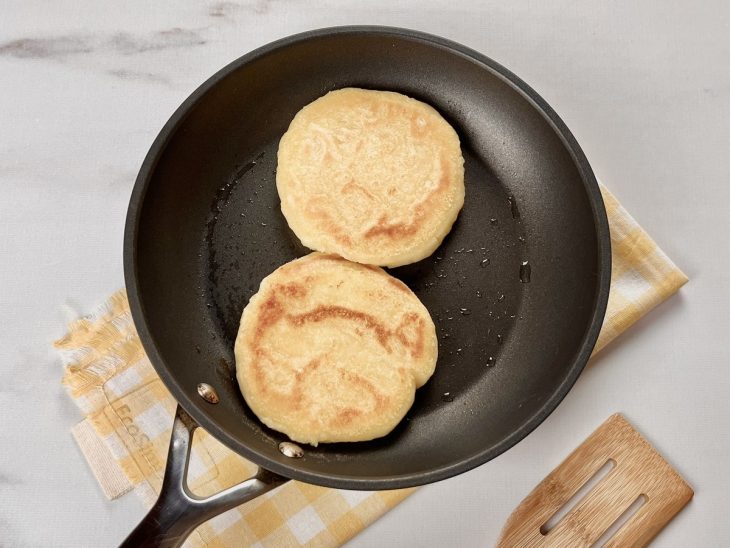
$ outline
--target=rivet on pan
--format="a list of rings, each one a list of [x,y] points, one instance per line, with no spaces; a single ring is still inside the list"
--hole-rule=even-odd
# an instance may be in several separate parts
[[[200,396],[208,402],[212,404],[216,404],[220,401],[218,395],[213,387],[206,383],[199,383],[197,386],[197,390]]]
[[[280,443],[278,447],[280,452],[284,455],[291,458],[299,458],[303,457],[304,453],[303,449],[294,443],[285,441]]]

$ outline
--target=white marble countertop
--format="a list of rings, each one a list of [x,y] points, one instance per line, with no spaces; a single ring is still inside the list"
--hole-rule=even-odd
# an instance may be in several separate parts
[[[655,541],[661,547],[716,546],[726,543],[730,530],[727,513],[730,488],[730,361],[725,339],[730,333],[730,262],[727,213],[730,200],[730,10],[724,0],[697,2],[527,2],[461,1],[358,2],[253,0],[245,2],[141,1],[128,2],[4,0],[0,18],[0,474],[0,544],[10,546],[111,546],[118,543],[144,513],[134,495],[110,503],[103,497],[68,431],[81,417],[60,386],[61,366],[50,345],[72,315],[89,311],[123,284],[121,243],[126,204],[138,166],[157,132],[178,104],[209,75],[246,51],[287,34],[325,26],[369,23],[411,27],[457,40],[498,60],[531,84],[561,115],[581,143],[596,172],[692,280],[679,294],[618,340],[587,369],[563,404],[527,439],[501,457],[469,473],[422,489],[354,540],[352,546],[484,546],[493,542],[509,512],[541,478],[611,413],[622,410],[696,488],[695,499]]]

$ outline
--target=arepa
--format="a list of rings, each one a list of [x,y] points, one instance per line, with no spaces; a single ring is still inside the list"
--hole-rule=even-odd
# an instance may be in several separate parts
[[[458,135],[436,110],[427,104],[395,92],[346,88],[330,92],[301,109],[294,118],[279,144],[276,182],[283,213],[290,227],[305,246],[310,249],[337,254],[355,262],[393,267],[415,262],[432,254],[450,230],[464,202],[464,168]]]
[[[413,403],[416,389],[424,384],[434,372],[437,358],[437,342],[434,324],[427,310],[407,286],[377,267],[354,263],[333,255],[313,253],[279,267],[262,281],[259,290],[244,309],[235,345],[237,377],[245,402],[264,424],[287,435],[294,441],[305,443],[366,441],[386,435],[401,421]]]

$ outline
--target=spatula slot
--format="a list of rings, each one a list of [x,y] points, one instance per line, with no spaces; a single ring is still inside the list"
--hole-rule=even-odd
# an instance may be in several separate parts
[[[627,508],[608,528],[603,534],[590,548],[599,548],[605,546],[618,531],[625,524],[632,518],[647,501],[647,496],[641,493]]]
[[[613,414],[525,497],[508,518],[498,542],[500,548],[530,547],[561,548],[588,547],[619,548],[629,546],[647,546],[659,532],[693,497],[692,489],[667,462],[628,422],[621,414]]]
[[[540,533],[545,536],[560,523],[615,467],[616,463],[614,459],[608,459],[604,465],[600,468],[577,490],[575,494],[552,515],[540,528]]]

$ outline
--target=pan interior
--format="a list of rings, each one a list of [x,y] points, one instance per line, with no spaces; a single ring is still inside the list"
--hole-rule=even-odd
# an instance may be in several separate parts
[[[142,339],[161,377],[191,414],[230,447],[260,464],[291,477],[329,486],[375,488],[400,487],[432,481],[472,467],[504,451],[542,420],[568,388],[584,363],[596,323],[596,311],[605,306],[604,254],[595,219],[603,211],[591,196],[592,179],[554,125],[527,95],[493,68],[444,44],[409,33],[350,31],[315,35],[274,47],[227,67],[193,95],[162,132],[140,174],[130,298]],[[276,445],[286,437],[263,426],[248,409],[237,387],[232,349],[241,312],[263,277],[285,262],[307,253],[287,226],[279,208],[275,180],[277,143],[298,109],[330,90],[348,86],[398,91],[431,104],[456,128],[465,158],[466,199],[464,209],[449,236],[431,258],[389,271],[413,289],[435,319],[439,341],[439,362],[432,380],[420,390],[406,419],[389,436],[372,442],[305,447],[305,457],[294,462],[279,454]],[[198,382],[213,384],[222,399],[218,405],[208,405],[195,394]]]

